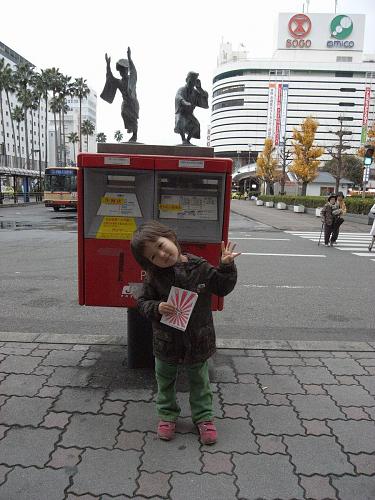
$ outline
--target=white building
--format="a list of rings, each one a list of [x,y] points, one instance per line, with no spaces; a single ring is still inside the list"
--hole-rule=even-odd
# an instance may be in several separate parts
[[[282,144],[284,136],[288,142],[292,135],[292,129],[299,126],[304,118],[311,116],[317,119],[320,125],[316,135],[316,142],[323,147],[337,144],[337,136],[331,132],[339,130],[339,118],[344,119],[343,126],[352,134],[344,138],[350,140],[351,149],[346,152],[355,152],[365,140],[366,124],[370,125],[374,120],[375,55],[364,55],[363,50],[365,15],[306,14],[280,13],[278,23],[277,49],[272,59],[246,59],[246,50],[232,52],[230,44],[222,44],[214,77],[210,137],[210,145],[214,147],[216,156],[231,156],[238,165],[256,160],[258,153],[263,149],[265,137],[272,137],[275,144]],[[322,159],[330,159],[326,154]]]
[[[0,116],[0,175],[2,178],[2,184],[9,184],[13,186],[17,179],[26,187],[25,182],[28,186],[32,179],[37,180],[40,174],[43,176],[45,165],[45,119],[46,111],[43,99],[40,104],[39,109],[34,111],[28,110],[27,117],[29,148],[28,146],[29,156],[27,159],[25,123],[20,121],[19,131],[17,122],[13,121],[12,127],[12,113],[15,107],[19,105],[15,93],[8,93],[10,109],[9,108],[6,93],[2,90],[0,97],[2,101],[3,111],[3,117]],[[26,63],[33,67],[35,66],[5,44],[0,41],[0,58],[14,70],[18,64]],[[3,130],[3,118],[4,124],[5,138]]]
[[[76,132],[79,136],[79,101],[78,97],[69,97],[65,99],[69,109],[64,118],[65,130],[65,139],[67,159],[67,165],[71,165],[76,163],[76,157],[74,157],[74,152],[76,156],[79,151],[79,142],[74,145],[68,140],[69,133]],[[90,89],[90,95],[82,100],[82,107],[81,111],[82,115],[82,122],[88,120],[94,125],[95,129],[94,134],[89,136],[88,145],[86,135],[82,135],[82,151],[96,152],[96,124],[97,120],[96,116],[97,102],[97,93],[92,89]],[[55,146],[55,132],[53,114],[49,112],[49,157],[48,162],[50,166],[56,165]]]

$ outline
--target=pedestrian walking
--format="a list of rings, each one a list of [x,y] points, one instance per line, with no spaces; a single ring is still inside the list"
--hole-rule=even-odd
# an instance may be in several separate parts
[[[371,230],[370,229],[370,234],[372,237],[371,241],[369,245],[368,249],[371,253],[375,240],[375,217],[374,219]],[[374,214],[375,214],[375,204],[371,207],[370,212]]]
[[[323,207],[321,211],[321,217],[324,224],[324,236],[325,246],[334,245],[331,238],[333,231],[335,219],[336,216],[334,212],[338,213],[339,208],[338,208],[336,195],[331,193],[327,199],[327,203]]]
[[[344,217],[347,212],[346,205],[344,200],[345,198],[343,192],[337,192],[337,203],[338,207],[334,214],[335,215],[333,223],[333,229],[331,239],[332,244],[336,244],[340,231],[340,227],[344,221]]]
[[[157,431],[159,438],[167,441],[173,439],[180,410],[176,397],[176,382],[179,366],[185,364],[190,386],[190,401],[192,420],[197,426],[202,444],[214,444],[217,439],[217,431],[214,423],[213,404],[213,397],[208,374],[208,360],[215,352],[215,334],[211,309],[211,294],[225,296],[233,290],[237,280],[237,273],[234,260],[240,253],[234,253],[235,244],[222,242],[222,247],[220,264],[215,268],[203,258],[182,252],[175,233],[165,226],[154,220],[143,225],[134,233],[131,244],[132,253],[139,264],[147,272],[142,292],[137,300],[140,313],[152,321],[153,335],[153,347],[155,358],[155,371],[158,390],[156,404],[159,420]],[[167,301],[172,285],[197,293],[197,299],[185,331],[178,330],[161,322],[162,316],[176,314],[176,307]]]

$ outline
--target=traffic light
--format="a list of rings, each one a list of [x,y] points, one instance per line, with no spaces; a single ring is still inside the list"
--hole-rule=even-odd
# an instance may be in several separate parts
[[[365,146],[364,165],[371,165],[373,160],[374,150],[374,146],[370,145],[366,146]]]

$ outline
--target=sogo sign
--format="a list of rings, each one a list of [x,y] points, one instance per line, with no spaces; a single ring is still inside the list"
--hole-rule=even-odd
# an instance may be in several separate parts
[[[304,38],[310,33],[312,25],[310,18],[304,14],[296,14],[289,20],[288,27],[289,32],[294,39],[286,39],[286,48],[309,48],[311,45],[311,40]]]

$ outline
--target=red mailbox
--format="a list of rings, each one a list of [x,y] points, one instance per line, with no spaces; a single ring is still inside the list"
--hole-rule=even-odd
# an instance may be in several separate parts
[[[132,256],[130,248],[130,240],[135,229],[144,222],[152,219],[160,221],[175,231],[183,250],[203,257],[215,266],[219,263],[222,240],[227,241],[229,220],[232,163],[230,159],[119,154],[97,154],[81,153],[78,157],[78,223],[79,263],[79,304],[91,306],[105,306],[134,307],[136,291],[141,286],[144,274]],[[212,302],[212,310],[222,310],[223,300],[215,296]]]

